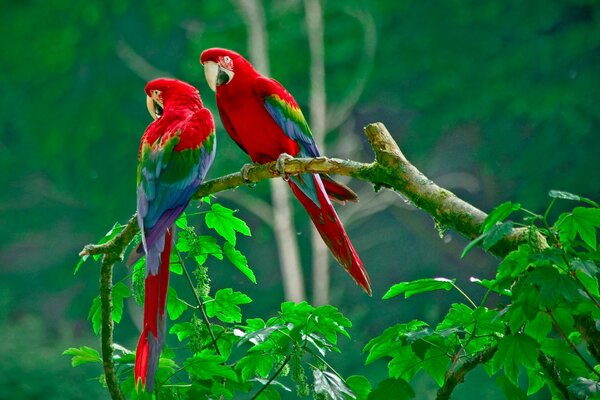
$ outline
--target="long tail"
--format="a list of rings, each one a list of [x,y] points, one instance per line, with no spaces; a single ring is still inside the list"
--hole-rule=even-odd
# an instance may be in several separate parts
[[[137,347],[134,371],[134,377],[136,389],[141,381],[141,386],[151,393],[157,368],[165,336],[165,308],[168,288],[169,274],[169,264],[172,242],[172,228],[168,228],[165,235],[164,247],[160,255],[160,262],[158,270],[154,275],[147,267],[145,283],[144,316],[143,329]],[[157,256],[149,253],[157,250],[149,249],[147,260]]]
[[[370,278],[362,262],[358,256],[349,238],[330,201],[321,177],[317,174],[305,174],[300,176],[292,177],[288,182],[293,192],[306,210],[322,238],[337,260],[367,294],[371,295]]]

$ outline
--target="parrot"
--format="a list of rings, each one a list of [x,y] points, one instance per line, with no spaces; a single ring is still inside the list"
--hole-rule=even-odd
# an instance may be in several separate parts
[[[286,158],[297,157],[319,157],[320,153],[307,123],[298,104],[289,92],[277,81],[262,75],[241,55],[234,51],[221,48],[211,48],[203,51],[200,58],[208,85],[216,94],[216,101],[220,117],[225,129],[233,140],[247,154],[254,163],[262,164],[276,161],[281,170]],[[351,189],[335,181],[326,174],[302,174],[297,176],[285,177],[293,193],[305,209],[323,240],[339,263],[368,295],[371,295],[370,278],[334,209],[331,200],[343,204],[347,201],[357,201],[358,197]]]
[[[185,209],[205,177],[214,159],[216,147],[215,125],[211,112],[204,107],[198,90],[193,86],[177,79],[160,78],[151,81],[146,85],[147,107],[154,121],[149,124],[142,137],[138,153],[137,180],[137,220],[141,233],[142,241],[129,256],[129,266],[145,255],[144,310],[143,327],[137,346],[134,371],[135,387],[141,386],[151,393],[158,363],[165,337],[165,309],[168,289],[170,256],[173,238],[173,224]]]

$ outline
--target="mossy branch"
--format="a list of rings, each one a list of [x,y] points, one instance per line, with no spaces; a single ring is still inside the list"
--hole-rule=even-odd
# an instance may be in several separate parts
[[[482,211],[459,198],[451,192],[435,184],[408,161],[389,132],[382,123],[375,123],[367,126],[364,131],[375,154],[375,161],[367,163],[325,157],[311,158],[299,158],[287,161],[284,166],[284,172],[288,175],[307,173],[324,173],[336,175],[344,175],[372,183],[376,190],[384,187],[402,194],[418,207],[433,217],[440,226],[452,229],[470,239],[476,238],[480,234],[481,226],[487,215]],[[119,234],[107,242],[99,245],[86,245],[79,255],[104,255],[102,266],[101,289],[102,324],[102,349],[105,372],[112,399],[121,399],[122,395],[119,389],[112,359],[112,298],[111,294],[112,282],[112,268],[115,263],[122,260],[127,247],[139,230],[135,214]],[[245,169],[245,174],[238,172],[204,182],[193,197],[198,198],[223,191],[277,177],[280,175],[275,162],[251,166]],[[494,254],[502,257],[522,243],[532,244],[540,249],[547,247],[545,238],[537,233],[533,239],[527,229],[517,228],[489,250]]]

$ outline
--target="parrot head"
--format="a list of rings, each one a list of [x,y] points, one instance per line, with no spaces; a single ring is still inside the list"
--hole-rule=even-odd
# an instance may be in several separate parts
[[[200,63],[204,66],[205,76],[208,84],[211,89],[216,92],[218,87],[224,87],[227,85],[236,86],[236,84],[231,85],[234,81],[234,77],[238,72],[253,71],[255,70],[248,61],[238,53],[227,49],[219,48],[211,48],[202,52],[200,59]],[[235,82],[242,80],[239,76]],[[239,74],[246,77],[250,74]]]
[[[179,80],[168,78],[160,78],[151,81],[146,85],[145,90],[147,97],[147,107],[150,114],[154,120],[161,118],[166,111],[168,112],[170,108],[178,105],[193,104],[201,107],[202,104],[199,92],[195,87]]]

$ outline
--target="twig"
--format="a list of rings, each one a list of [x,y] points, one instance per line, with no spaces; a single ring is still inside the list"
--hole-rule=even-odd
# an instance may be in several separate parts
[[[451,374],[446,377],[443,386],[437,391],[436,400],[445,400],[450,399],[452,393],[456,386],[464,381],[465,375],[480,364],[483,364],[489,361],[497,351],[497,346],[493,346],[487,348],[476,355]]]
[[[201,311],[204,320],[206,324],[214,347],[217,354],[221,357],[221,352],[220,352],[216,338],[212,330],[211,324],[205,309],[203,301],[200,298],[194,286],[190,276],[186,268],[182,257],[179,251],[177,249],[177,254],[188,283],[192,291],[197,302],[198,306]]]
[[[281,372],[283,369],[287,364],[291,358],[291,354],[288,354],[281,365],[278,369],[261,388],[250,400],[254,400],[258,398],[258,397],[271,383]]]
[[[547,307],[546,311],[548,315],[551,319],[561,337],[562,337],[573,351],[592,372],[600,378],[600,374],[586,359],[579,351],[573,343],[568,337],[562,329],[555,318],[551,310]]]

